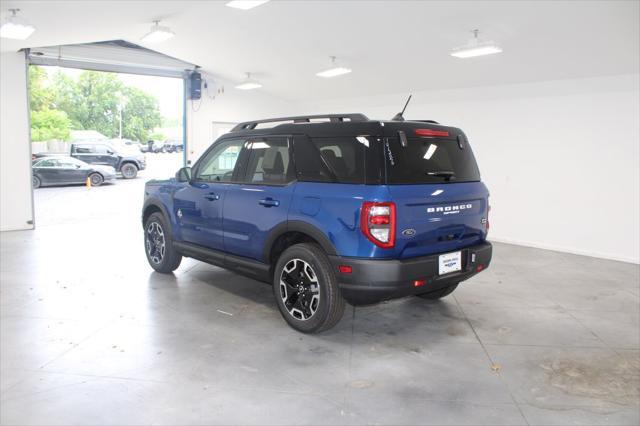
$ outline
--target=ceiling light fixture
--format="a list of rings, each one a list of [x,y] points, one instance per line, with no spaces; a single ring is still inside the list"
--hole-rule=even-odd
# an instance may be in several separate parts
[[[479,37],[479,30],[475,28],[472,32],[474,35],[466,45],[455,48],[450,52],[450,55],[459,58],[468,58],[493,54],[500,53],[503,51],[498,45],[491,41],[482,41]]]
[[[251,79],[251,74],[247,72],[245,81],[235,86],[236,89],[243,90],[248,90],[257,89],[262,87],[262,84],[257,81],[258,80]]]
[[[35,27],[29,25],[25,19],[17,16],[17,12],[21,9],[8,9],[12,13],[2,23],[0,27],[0,37],[10,39],[25,40],[35,31]]]
[[[344,67],[336,64],[336,56],[330,56],[332,67],[317,73],[316,74],[318,77],[329,78],[351,73],[353,71],[349,68]]]
[[[238,9],[244,10],[248,10],[256,7],[268,2],[270,0],[233,0],[226,3],[226,6]]]
[[[169,27],[159,25],[160,21],[156,20],[151,28],[150,32],[142,37],[142,41],[150,43],[157,43],[165,41],[175,36],[175,33],[171,31]]]

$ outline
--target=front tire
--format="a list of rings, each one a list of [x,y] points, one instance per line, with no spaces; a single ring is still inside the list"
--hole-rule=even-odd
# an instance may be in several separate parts
[[[121,171],[123,178],[128,179],[132,179],[136,177],[137,175],[138,169],[134,164],[130,163],[126,163],[121,167]]]
[[[288,324],[296,330],[305,333],[317,333],[331,328],[337,324],[344,314],[345,302],[339,289],[338,283],[327,256],[318,245],[305,243],[295,245],[287,249],[279,258],[275,268],[273,290],[280,313]]]
[[[163,215],[158,212],[151,214],[145,223],[144,230],[145,252],[149,263],[152,268],[158,272],[167,274],[172,272],[179,267],[182,257],[175,249],[173,245],[170,229]]]
[[[37,176],[33,176],[32,179],[32,185],[35,190],[41,186],[41,180]]]
[[[419,294],[417,296],[424,299],[429,300],[437,300],[447,296],[453,292],[457,287],[458,283],[451,285],[431,292]]]
[[[88,176],[90,180],[92,186],[101,186],[104,181],[104,180],[103,176],[99,173],[92,173]]]

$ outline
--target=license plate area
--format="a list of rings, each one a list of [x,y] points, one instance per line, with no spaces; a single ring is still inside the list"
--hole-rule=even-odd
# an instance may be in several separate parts
[[[443,275],[454,272],[461,271],[462,269],[462,251],[455,252],[439,255],[439,260],[438,264],[439,268],[439,275]]]

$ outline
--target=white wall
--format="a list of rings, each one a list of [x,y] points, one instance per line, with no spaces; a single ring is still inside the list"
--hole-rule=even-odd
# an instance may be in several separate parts
[[[33,225],[29,223],[33,218],[31,183],[30,137],[29,132],[28,109],[25,57],[23,53],[11,53],[0,53],[0,231],[32,229]]]
[[[640,94],[639,89],[640,76],[636,74],[612,77],[549,82],[445,91],[416,93],[405,115],[409,119],[434,119],[442,123],[461,127],[468,135],[479,163],[483,179],[491,191],[491,238],[495,240],[639,263],[640,180],[639,161]],[[401,109],[407,94],[396,94],[304,104],[299,107],[301,113],[344,112],[362,112],[373,118],[389,119]]]
[[[202,99],[187,102],[187,159],[195,162],[217,137],[213,132],[212,122],[224,122],[237,123],[243,121],[287,115],[291,114],[296,109],[295,105],[265,93],[261,90],[244,91],[235,89],[233,84],[220,80],[216,80],[216,88],[224,88],[224,94],[215,94],[217,90],[210,88],[208,94],[203,87]]]

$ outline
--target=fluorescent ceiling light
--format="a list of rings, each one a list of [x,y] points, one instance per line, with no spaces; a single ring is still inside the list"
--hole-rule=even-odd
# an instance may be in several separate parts
[[[260,88],[263,86],[260,83],[256,82],[246,82],[235,86],[236,89],[245,90],[250,90]]]
[[[332,67],[317,73],[316,74],[318,77],[329,78],[347,74],[352,72],[352,70],[343,66],[336,66],[336,56],[331,56]]]
[[[263,4],[270,0],[233,0],[226,3],[226,6],[238,9],[244,10],[248,10],[254,8]]]
[[[35,30],[34,26],[29,25],[27,21],[17,16],[17,12],[21,9],[9,9],[11,15],[5,19],[0,27],[0,37],[9,39],[26,40]]]
[[[165,41],[175,36],[175,33],[171,31],[169,27],[159,25],[159,21],[154,21],[154,24],[151,28],[149,33],[142,37],[142,41],[150,43],[157,43]]]
[[[478,38],[479,30],[473,30],[474,37],[465,45],[455,48],[450,53],[450,55],[459,58],[468,58],[493,54],[500,53],[503,51],[498,45],[491,41],[483,42]]]
[[[256,80],[251,79],[251,75],[250,73],[246,73],[246,80],[241,83],[235,86],[236,89],[244,90],[248,90],[257,89],[262,87],[262,84],[260,83]]]
[[[329,78],[346,74],[347,74],[353,71],[352,70],[348,68],[342,67],[337,67],[329,69],[319,72],[316,75],[320,77]]]

